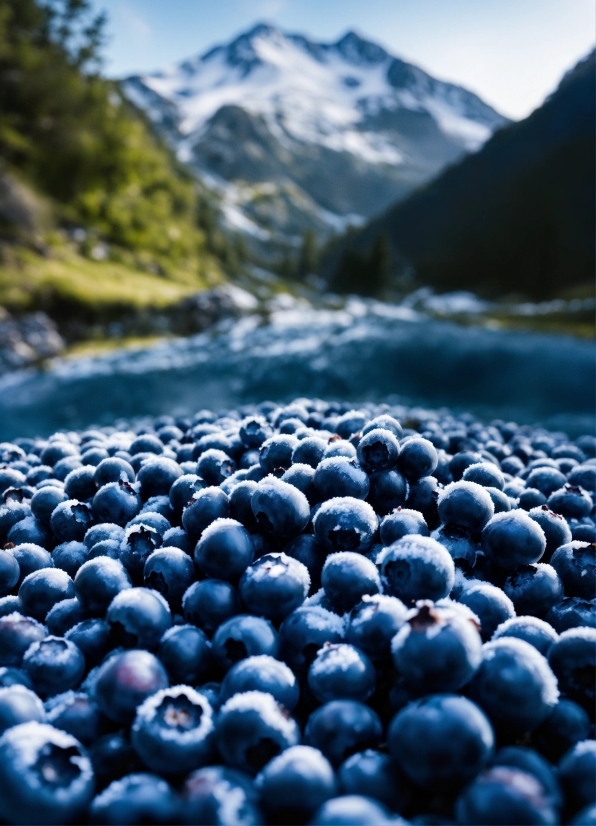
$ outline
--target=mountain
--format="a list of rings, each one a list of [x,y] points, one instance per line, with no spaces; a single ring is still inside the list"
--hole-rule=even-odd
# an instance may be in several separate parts
[[[595,184],[595,55],[594,51],[565,76],[556,91],[526,119],[497,132],[480,151],[448,169],[439,178],[334,246],[323,264],[324,273],[338,291],[373,292],[392,276],[392,285],[410,290],[423,285],[442,291],[465,289],[490,298],[518,294],[541,301],[574,290],[593,291],[594,280]],[[385,270],[378,264],[380,247],[385,249]]]
[[[333,44],[315,42],[297,34],[288,34],[262,23],[228,43],[158,73],[127,78],[121,85],[128,98],[141,108],[182,159],[223,196],[223,213],[228,225],[264,241],[294,240],[308,227],[324,237],[375,216],[469,152],[477,150],[507,120],[472,93],[459,86],[439,81],[351,31]]]

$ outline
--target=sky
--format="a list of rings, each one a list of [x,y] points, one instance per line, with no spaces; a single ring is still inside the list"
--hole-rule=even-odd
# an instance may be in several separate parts
[[[109,36],[105,51],[105,72],[114,78],[160,69],[228,41],[257,22],[266,21],[290,32],[300,32],[318,41],[333,42],[351,28],[385,47],[390,53],[416,64],[437,78],[457,83],[473,91],[507,117],[523,119],[555,89],[563,74],[595,46],[596,6],[593,0],[182,0],[92,0],[96,9],[107,11]]]

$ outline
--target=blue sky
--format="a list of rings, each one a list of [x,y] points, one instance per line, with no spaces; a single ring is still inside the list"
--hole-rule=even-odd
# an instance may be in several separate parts
[[[593,0],[194,0],[93,0],[95,7],[108,12],[110,37],[106,50],[106,70],[112,77],[159,69],[225,41],[258,21],[271,22],[286,30],[302,32],[317,40],[333,41],[351,28],[385,46],[390,52],[415,63],[437,77],[459,83],[476,92],[505,115],[515,118],[525,117],[555,88],[563,73],[595,45],[596,5]]]

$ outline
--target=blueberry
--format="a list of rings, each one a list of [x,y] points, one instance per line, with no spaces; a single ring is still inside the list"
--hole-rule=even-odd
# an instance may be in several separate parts
[[[402,439],[403,431],[401,425],[395,418],[387,414],[383,414],[374,418],[364,425],[361,430],[361,433],[363,437],[371,431],[377,429],[386,430],[390,432],[398,439]]]
[[[326,551],[355,551],[363,553],[371,548],[378,525],[378,520],[372,508],[366,503],[352,497],[338,497],[324,502],[318,511],[313,522],[315,536]]]
[[[256,526],[256,519],[253,513],[251,503],[252,496],[257,486],[257,482],[249,480],[245,480],[235,485],[229,496],[229,502],[230,514],[233,519],[239,522],[247,528],[253,530]]]
[[[158,659],[148,651],[138,650],[131,650],[113,655],[100,666],[94,684],[94,697],[102,712],[112,720],[119,723],[128,724],[133,720],[137,708],[145,699],[168,686],[167,673]]]
[[[344,440],[336,436],[330,438],[323,455],[323,459],[336,458],[340,457],[355,461],[357,460],[357,452],[353,444],[349,441]]]
[[[9,687],[0,687],[0,735],[13,726],[32,721],[45,722],[45,712],[43,704],[37,695],[31,690],[23,685],[17,684]]]
[[[312,594],[321,587],[321,574],[325,558],[323,550],[313,535],[309,534],[301,534],[288,542],[284,548],[284,553],[302,563],[308,570],[310,576],[311,582],[309,593]]]
[[[494,508],[490,495],[485,488],[474,482],[460,481],[449,484],[440,494],[438,500],[438,513],[441,521],[445,524],[455,524],[467,529],[474,533],[479,533],[493,516]]]
[[[159,593],[151,589],[138,587],[123,590],[114,597],[108,608],[106,615],[106,620],[110,626],[112,635],[117,645],[129,648],[141,648],[149,650],[156,649],[161,638],[171,625],[171,613],[167,602]]]
[[[32,618],[23,616],[19,613],[15,612],[0,618],[0,666],[9,666],[20,667],[25,653],[33,643],[42,641],[46,635],[44,627],[38,622]]]
[[[13,548],[8,548],[8,553],[13,556],[19,566],[19,577],[15,586],[19,588],[25,577],[37,570],[53,567],[53,561],[50,554],[42,547],[33,543],[22,543]]]
[[[393,758],[409,778],[424,789],[439,790],[452,790],[470,781],[490,760],[494,746],[494,736],[490,723],[481,709],[467,698],[450,694],[437,694],[411,702],[393,718],[387,734],[388,746]]]
[[[89,748],[89,756],[92,763],[98,790],[104,788],[112,781],[143,770],[141,762],[124,732],[119,732],[100,736]]]
[[[194,566],[191,558],[179,548],[171,547],[162,547],[151,554],[146,560],[143,571],[143,578],[146,586],[157,591],[169,602],[170,606],[179,606],[183,595],[195,578]]]
[[[371,473],[369,477],[369,491],[367,500],[378,514],[385,515],[404,504],[406,499],[407,487],[406,481],[402,475],[394,470],[382,470]]]
[[[308,684],[314,696],[322,703],[340,699],[347,699],[364,702],[371,696],[375,688],[376,680],[375,670],[370,660],[363,652],[351,645],[343,643],[334,644],[325,643],[310,666],[308,673]]]
[[[243,445],[248,449],[259,448],[271,435],[271,429],[265,418],[258,416],[249,416],[242,421],[239,430],[239,435]]]
[[[64,636],[69,629],[85,618],[86,613],[78,599],[76,597],[68,599],[62,600],[53,606],[46,616],[45,621],[49,633],[55,636]]]
[[[487,487],[486,489],[490,496],[493,503],[494,513],[509,512],[512,507],[510,497],[504,492],[492,487]]]
[[[456,810],[458,822],[467,826],[474,826],[479,823],[498,826],[505,824],[531,823],[540,824],[555,824],[560,822],[544,788],[538,780],[529,773],[513,768],[498,765],[481,774],[463,793],[457,801]]]
[[[502,637],[484,645],[481,664],[469,686],[470,695],[486,712],[495,726],[504,731],[524,732],[530,731],[546,719],[558,700],[557,680],[545,658],[531,645],[523,640],[510,637]]]
[[[254,776],[275,756],[291,746],[297,745],[300,733],[296,722],[287,715],[271,695],[258,691],[249,691],[242,694],[236,694],[227,701],[220,710],[216,724],[216,734],[217,746],[225,764],[231,767],[245,771]]]
[[[58,504],[52,514],[50,522],[52,530],[57,539],[62,542],[71,541],[82,541],[88,528],[91,524],[93,520],[93,515],[90,507],[86,504],[75,499],[71,499]]]
[[[120,546],[119,559],[130,575],[132,580],[136,582],[141,582],[143,578],[144,567],[148,559],[156,549],[162,545],[162,538],[158,531],[146,524],[137,524],[127,527]]]
[[[537,563],[533,565],[522,565],[515,571],[510,573],[504,583],[503,588],[504,592],[512,601],[517,613],[530,615],[543,618],[553,606],[558,604],[563,599],[563,585],[555,569],[550,565],[542,563]]]
[[[179,809],[178,802],[172,789],[166,781],[158,776],[145,773],[133,773],[113,782],[93,800],[90,809],[90,819],[93,824],[113,824],[117,826],[124,823],[133,826],[149,823],[166,825],[176,822]]]
[[[558,635],[550,625],[544,621],[533,616],[519,616],[507,620],[497,627],[492,637],[493,640],[505,637],[512,637],[524,640],[533,646],[544,656],[548,656],[548,652],[552,644],[557,641]]]
[[[482,548],[487,557],[501,567],[510,570],[514,570],[520,565],[528,565],[536,562],[543,556],[546,545],[546,538],[538,523],[522,510],[515,510],[508,513],[500,513],[493,517],[486,525],[482,533]]]
[[[260,617],[245,614],[241,614],[233,617],[220,625],[213,638],[213,653],[222,667],[227,670],[235,663],[246,657],[261,654],[267,654],[276,658],[279,650],[279,643],[277,633],[269,621]]]
[[[254,546],[250,535],[243,525],[232,519],[220,519],[216,520],[205,529],[195,549],[194,559],[201,570],[210,577],[227,580],[237,580],[244,572],[253,560],[254,554]]]
[[[576,596],[587,600],[596,598],[596,544],[573,541],[559,547],[554,553],[551,559],[551,565],[556,570],[562,581],[567,596]]]
[[[344,639],[345,630],[343,620],[335,614],[319,606],[305,606],[297,609],[287,616],[281,625],[279,633],[280,653],[283,659],[296,671],[306,671],[315,658],[318,651],[326,643],[338,643]]]
[[[403,625],[407,612],[406,606],[394,597],[378,594],[373,596],[364,596],[361,602],[354,607],[350,613],[346,633],[346,641],[357,647],[362,651],[374,662],[382,661],[388,658],[391,652],[391,641],[397,632]]]
[[[269,476],[259,482],[251,498],[251,506],[256,519],[263,532],[274,534],[278,537],[290,538],[300,533],[306,526],[310,519],[310,509],[308,501],[303,493],[295,487],[272,476]]]
[[[458,601],[473,611],[479,618],[481,626],[480,630],[483,641],[489,641],[497,627],[502,623],[515,616],[515,610],[512,601],[500,588],[485,582],[471,580],[463,589]]]
[[[558,780],[554,769],[545,758],[532,749],[524,746],[507,746],[498,750],[492,762],[492,766],[499,766],[516,769],[525,772],[535,778],[541,784],[554,808],[559,810],[562,803],[562,795]]]
[[[576,744],[566,753],[559,765],[559,776],[564,789],[566,800],[574,812],[592,804],[596,803],[596,741],[592,739],[587,739]]]
[[[176,625],[165,632],[161,639],[158,650],[158,657],[167,670],[170,680],[174,684],[197,685],[206,675],[209,668],[211,657],[209,644],[203,631],[191,625]]]
[[[382,727],[379,717],[370,707],[353,700],[335,700],[325,704],[311,714],[305,728],[305,739],[308,744],[322,751],[332,765],[337,766],[352,754],[367,748],[374,748],[379,745],[382,735]]]
[[[420,512],[431,529],[435,529],[439,525],[440,521],[438,513],[438,498],[443,487],[434,476],[426,476],[410,484],[405,504],[407,508]]]
[[[83,543],[89,551],[93,548],[100,542],[113,540],[120,543],[124,535],[123,528],[113,523],[101,523],[91,526],[86,532]]]
[[[351,610],[362,598],[365,594],[370,595],[379,593],[381,589],[380,579],[376,566],[368,559],[360,554],[348,551],[344,551],[329,555],[323,567],[321,579],[323,587],[334,611],[341,615]]]
[[[402,443],[398,461],[398,469],[407,480],[412,482],[423,477],[431,475],[436,468],[438,463],[438,457],[437,452],[433,444],[426,439],[418,437],[413,437]]]
[[[81,542],[75,541],[70,541],[57,546],[52,552],[52,557],[55,567],[67,573],[70,577],[74,577],[81,566],[88,558],[89,552],[85,545]]]
[[[16,523],[32,515],[29,500],[19,502],[10,497],[0,508],[0,540],[5,543],[8,533]]]
[[[379,428],[368,431],[360,440],[357,449],[358,460],[363,468],[370,473],[376,471],[393,469],[397,463],[400,450],[399,440],[388,430]]]
[[[7,541],[16,545],[28,543],[45,546],[51,541],[50,533],[46,526],[33,516],[26,516],[11,527],[7,535]]]
[[[250,778],[241,772],[221,766],[209,766],[192,772],[186,780],[182,789],[182,804],[183,822],[188,824],[203,823],[211,823],[222,826],[257,826],[264,821],[256,806],[257,797]]]
[[[188,504],[194,494],[206,487],[205,482],[197,475],[193,473],[180,476],[175,480],[169,489],[169,497],[171,505],[176,513],[181,513]]]
[[[133,469],[129,462],[121,458],[115,457],[111,457],[102,460],[94,469],[94,480],[97,486],[101,487],[112,482],[117,482],[123,479],[131,482],[135,482],[135,474]]]
[[[66,476],[64,483],[64,492],[70,500],[87,500],[92,499],[98,489],[94,478],[95,468],[91,465],[84,465],[73,470]]]
[[[380,525],[380,534],[381,540],[384,545],[389,545],[407,535],[416,534],[423,536],[428,536],[429,532],[428,527],[421,513],[416,510],[398,508],[383,518]]]
[[[204,530],[218,518],[227,518],[229,514],[229,503],[228,498],[224,491],[217,487],[208,487],[198,491],[192,496],[182,515],[182,525],[189,535],[194,538],[199,538]]]
[[[184,551],[187,555],[192,556],[195,544],[183,528],[179,527],[173,527],[166,531],[163,536],[163,547],[177,547]]]
[[[589,492],[592,496],[596,495],[596,465],[583,464],[573,468],[568,477],[569,484],[580,487]]]
[[[249,691],[258,691],[271,694],[275,700],[290,712],[294,710],[299,698],[299,689],[295,676],[287,665],[268,655],[259,655],[240,660],[226,674],[221,686],[220,701],[224,702],[234,695]]]
[[[4,596],[8,595],[19,580],[20,570],[18,562],[15,556],[3,550],[0,550],[0,596]]]
[[[157,500],[169,502],[168,497],[156,497],[145,504],[139,514],[131,519],[127,524],[123,539],[126,537],[126,531],[135,526],[142,526],[150,528],[155,531],[162,538],[166,531],[171,528],[171,524],[168,518],[160,512],[150,510],[150,502]]]
[[[585,709],[573,701],[566,699],[561,699],[555,706],[550,714],[546,719],[533,733],[533,740],[538,748],[551,762],[555,763],[559,761],[565,753],[577,743],[588,738],[590,733],[590,719]]]
[[[298,440],[293,435],[276,435],[269,438],[261,445],[259,453],[259,460],[261,467],[265,473],[270,474],[281,468],[287,470],[290,466],[292,462],[292,455],[293,451],[298,444]]]
[[[46,527],[49,528],[52,514],[55,508],[60,504],[68,500],[68,497],[62,488],[53,486],[48,486],[42,488],[35,493],[30,502],[31,512],[34,517]]]
[[[273,822],[303,822],[327,800],[335,795],[337,787],[333,770],[329,762],[319,750],[309,746],[297,745],[287,749],[267,763],[254,782],[259,791],[264,808]]]
[[[388,755],[372,749],[367,749],[353,755],[343,762],[338,771],[338,779],[341,792],[345,795],[358,795],[374,799],[394,811],[403,811],[409,801],[410,796],[407,779],[403,776],[392,760]]]
[[[432,538],[439,542],[449,553],[453,559],[456,566],[466,572],[470,571],[474,566],[476,558],[476,546],[469,531],[461,526],[452,524],[442,526],[432,533]]]
[[[130,445],[129,450],[131,456],[137,455],[143,453],[150,453],[159,455],[163,453],[163,445],[157,436],[149,433],[143,433],[135,438]]]
[[[75,624],[65,632],[65,638],[76,644],[83,654],[88,667],[96,666],[108,652],[111,646],[110,627],[107,622],[100,619],[83,619]]]
[[[404,678],[406,685],[415,691],[424,694],[440,691],[457,691],[469,682],[479,666],[482,658],[482,642],[475,623],[451,608],[434,606],[431,602],[421,602],[408,615],[405,622],[392,640],[391,647],[393,661],[399,674]]]
[[[72,579],[68,574],[57,568],[44,568],[30,574],[23,580],[18,593],[21,610],[24,615],[32,616],[39,621],[44,621],[48,613],[54,605],[62,600],[73,598],[75,593]]]
[[[545,535],[546,543],[546,548],[543,561],[549,561],[552,554],[561,545],[569,543],[572,539],[569,527],[564,517],[551,511],[546,505],[530,510],[529,515],[542,529]]]
[[[553,511],[562,515],[567,518],[573,518],[580,519],[586,516],[591,512],[593,505],[592,499],[588,492],[579,487],[566,484],[564,487],[552,493],[548,499],[548,507]]]
[[[187,686],[177,686],[159,691],[146,699],[138,708],[131,730],[131,739],[133,746],[143,761],[151,770],[164,774],[183,774],[198,768],[208,762],[212,754],[214,730],[213,710],[204,696]]]
[[[400,599],[406,604],[410,604],[420,599],[429,599],[436,600],[448,595],[454,585],[455,569],[451,556],[441,545],[430,537],[412,535],[404,537],[391,545],[383,551],[377,561],[380,566],[382,583],[385,593]]]
[[[29,689],[33,688],[31,681],[22,669],[11,667],[0,667],[0,688],[7,688],[16,685],[21,685]]]
[[[36,722],[28,722],[11,728],[0,738],[0,817],[8,822],[56,824],[81,822],[93,794],[93,773],[90,761],[80,744],[74,737],[49,725]]]
[[[140,497],[130,482],[120,479],[119,481],[106,484],[100,488],[93,498],[92,509],[96,521],[114,523],[120,526],[124,526],[140,511],[142,503]]]
[[[168,495],[171,487],[174,482],[183,475],[182,471],[178,463],[171,459],[161,456],[146,461],[137,473],[137,480],[140,484],[140,494],[144,502],[153,496]]]
[[[591,713],[593,712],[596,689],[596,629],[581,627],[564,631],[550,649],[548,656],[549,663],[558,680],[560,689],[568,698],[577,702],[582,705]]]
[[[31,680],[37,693],[42,697],[51,696],[79,686],[85,670],[85,660],[79,648],[72,641],[57,637],[49,636],[44,639],[32,643],[23,656],[22,667]]]
[[[527,487],[539,490],[544,496],[548,497],[557,490],[563,488],[567,481],[565,475],[558,470],[558,468],[547,466],[541,466],[533,468],[526,478]]]
[[[84,563],[76,574],[74,581],[74,587],[76,595],[84,609],[91,615],[103,616],[115,596],[122,591],[131,587],[130,577],[121,562],[107,557],[98,557]]]
[[[241,603],[237,590],[227,582],[214,579],[210,579],[190,585],[184,595],[182,602],[183,614],[187,621],[201,628],[206,632],[210,634],[226,621],[241,612]]]
[[[94,701],[84,692],[68,691],[62,694],[56,695],[46,702],[47,722],[57,728],[70,734],[87,747],[101,736],[105,720]]]
[[[307,568],[301,563],[283,553],[270,553],[260,557],[246,569],[239,583],[239,591],[242,601],[252,613],[275,620],[281,620],[302,604],[308,593],[310,585],[310,577]]]
[[[545,620],[552,625],[559,634],[566,630],[586,626],[592,628],[596,628],[596,606],[594,601],[583,600],[577,597],[566,597],[552,608],[545,617]]]
[[[304,494],[311,505],[317,500],[317,495],[314,483],[315,471],[308,465],[295,463],[286,471],[280,479],[294,486]]]
[[[462,475],[462,480],[476,483],[484,487],[493,487],[500,491],[503,491],[504,481],[503,475],[497,466],[490,462],[479,462],[470,465],[465,469]]]
[[[324,440],[316,436],[312,436],[300,440],[292,452],[292,464],[299,463],[308,465],[314,469],[317,467],[322,458],[327,446]]]

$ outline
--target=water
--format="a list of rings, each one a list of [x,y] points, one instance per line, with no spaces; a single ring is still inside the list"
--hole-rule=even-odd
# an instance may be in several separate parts
[[[564,430],[573,435],[594,431],[595,352],[593,343],[568,337],[492,330],[437,321],[403,308],[353,301],[344,310],[330,311],[294,307],[273,313],[267,325],[252,315],[189,339],[172,341],[142,350],[114,352],[103,357],[59,360],[50,370],[22,372],[0,379],[0,438],[50,433],[57,429],[112,423],[117,419],[164,413],[183,414],[205,407],[216,409],[263,399],[286,400],[299,396],[397,402],[428,407],[448,407],[455,411],[469,410],[486,419],[497,417]]]

